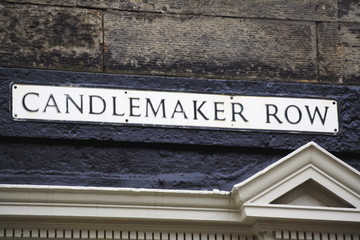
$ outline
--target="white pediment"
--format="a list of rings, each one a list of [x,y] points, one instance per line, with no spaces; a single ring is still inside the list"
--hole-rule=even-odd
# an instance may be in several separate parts
[[[351,208],[355,208],[355,207],[343,199],[321,185],[312,179],[309,179],[303,183],[284,194],[271,202],[269,204],[281,204],[299,206],[311,206],[332,207]]]
[[[236,201],[240,206],[244,220],[254,219],[269,218],[269,216],[275,216],[282,219],[303,220],[301,219],[323,220],[346,221],[350,219],[356,222],[360,222],[360,173],[320,147],[314,142],[310,142],[247,180],[233,187],[232,193]]]

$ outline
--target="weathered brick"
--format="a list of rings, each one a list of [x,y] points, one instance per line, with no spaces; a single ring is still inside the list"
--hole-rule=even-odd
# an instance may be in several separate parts
[[[98,70],[102,68],[102,47],[101,43],[102,39],[102,17],[100,11],[82,9],[27,5],[0,3],[0,17],[2,21],[0,28],[0,64],[4,66],[51,68],[82,70]]]
[[[104,8],[138,11],[177,13],[184,14],[197,14],[219,16],[246,17],[259,18],[291,19],[302,20],[330,20],[337,18],[338,7],[337,0],[309,0],[305,1],[293,0],[219,0],[215,1],[177,0],[100,0],[91,1],[83,0],[78,0],[77,3],[80,6]]]
[[[341,0],[340,3],[339,10],[340,8],[340,15],[341,21],[356,22],[360,22],[360,1],[358,0]]]
[[[149,73],[153,74],[231,78],[286,80],[316,80],[316,33],[315,24],[310,23],[263,20],[192,16],[187,16],[135,13],[109,12],[104,15],[105,23],[105,64],[108,71],[116,71],[126,73]]]
[[[321,23],[318,28],[319,48],[319,58],[320,80],[325,81],[341,83],[351,83],[360,84],[360,24],[354,23]]]

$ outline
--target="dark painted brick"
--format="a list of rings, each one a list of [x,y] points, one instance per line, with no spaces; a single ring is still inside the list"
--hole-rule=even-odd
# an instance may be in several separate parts
[[[210,190],[214,189],[229,190],[236,184],[245,180],[288,154],[288,151],[277,151],[270,149],[213,147],[145,144],[138,144],[85,141],[56,141],[29,139],[0,138],[0,184],[72,185],[79,186],[131,187],[140,188],[177,189],[203,189]],[[344,161],[359,169],[359,159],[354,155],[340,155]]]
[[[315,24],[310,23],[228,18],[213,17],[175,16],[156,14],[148,14],[113,12],[108,12],[104,14],[105,24],[105,66],[108,71],[141,74],[155,74],[179,76],[192,76],[229,78],[287,80],[305,80],[312,81],[316,80],[316,41]]]
[[[338,83],[356,84],[360,84],[360,23],[321,23],[318,27],[319,49],[320,80]]]
[[[310,141],[314,141],[323,147],[333,152],[339,152],[360,153],[360,86],[326,85],[298,83],[281,83],[253,81],[214,80],[204,79],[195,79],[135,76],[120,75],[36,70],[24,69],[0,68],[0,96],[0,136],[71,140],[71,139],[125,142],[162,143],[195,145],[251,147],[290,150],[294,150]],[[120,125],[93,124],[79,123],[42,122],[28,121],[22,122],[12,120],[9,105],[9,86],[11,82],[16,82],[38,84],[59,84],[118,88],[133,89],[156,90],[187,91],[205,93],[269,96],[316,97],[325,97],[332,98],[338,101],[339,109],[340,133],[336,135],[306,134],[299,134],[269,132],[217,130],[193,129],[185,129]]]
[[[305,21],[314,20],[319,21],[336,19],[338,10],[337,0],[311,0],[307,1],[289,0],[219,0],[215,1],[177,0],[102,0],[89,1],[85,0],[78,0],[76,4],[80,6],[113,9],[138,11],[187,14],[221,16],[242,17],[261,18],[284,19],[307,20]]]
[[[244,180],[263,168],[281,158],[286,153],[247,149],[192,147],[180,146],[176,145],[170,146],[117,143],[58,141],[15,139],[5,139],[0,142],[0,160],[1,164],[0,175],[0,183],[4,184],[9,183],[92,186],[133,187],[183,189],[215,189],[230,190],[232,186]]]
[[[81,70],[100,70],[102,61],[102,47],[101,42],[102,38],[101,21],[101,11],[70,8],[53,7],[0,3],[0,17],[2,21],[0,28],[0,63],[2,66],[50,68]]]

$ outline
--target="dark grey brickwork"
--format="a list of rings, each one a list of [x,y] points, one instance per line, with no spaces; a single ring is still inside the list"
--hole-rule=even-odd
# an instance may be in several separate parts
[[[63,185],[88,186],[124,187],[147,188],[186,189],[211,189],[231,190],[232,186],[246,179],[254,174],[260,169],[274,162],[284,156],[288,151],[269,151],[258,149],[236,148],[212,148],[195,146],[143,144],[135,143],[125,143],[82,141],[57,141],[26,139],[21,141],[10,138],[5,138],[0,142],[1,162],[0,183]]]
[[[127,187],[144,188],[187,189],[202,189],[211,190],[216,189],[231,190],[233,185],[245,180],[267,166],[285,156],[290,152],[270,149],[235,147],[209,147],[194,145],[175,145],[88,141],[75,141],[71,140],[63,141],[25,139],[21,140],[10,138],[3,138],[0,143],[1,160],[0,183],[26,184],[87,186]],[[355,168],[360,169],[358,155],[335,153],[341,159]]]

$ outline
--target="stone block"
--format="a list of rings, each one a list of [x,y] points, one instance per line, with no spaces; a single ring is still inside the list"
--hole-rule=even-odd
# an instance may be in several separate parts
[[[338,11],[338,5],[337,0],[310,0],[306,1],[290,0],[219,0],[215,1],[177,0],[98,0],[92,1],[82,0],[78,0],[76,5],[87,7],[114,9],[125,10],[150,12],[188,14],[220,16],[243,17],[260,18],[309,20],[321,21],[326,20],[336,19]]]
[[[317,80],[316,55],[316,28],[314,23],[285,21],[194,16],[171,15],[115,12],[107,12],[104,16],[105,48],[105,66],[108,71],[142,74],[155,74],[175,76],[193,76],[234,79],[297,80],[313,81]]]
[[[21,3],[25,3],[38,4],[46,5],[63,6],[76,6],[76,0],[63,0],[59,1],[47,0],[1,0],[5,2]]]
[[[318,27],[319,51],[319,66],[320,80],[322,81],[339,83],[360,84],[360,23],[321,23]]]
[[[360,22],[360,1],[358,0],[341,0],[340,3],[339,10],[340,8],[340,17],[341,21],[354,22]]]
[[[93,10],[70,8],[16,4],[0,3],[0,19],[2,19],[2,23],[0,27],[0,64],[3,66],[28,67],[79,70],[102,70],[102,20],[101,11]]]

